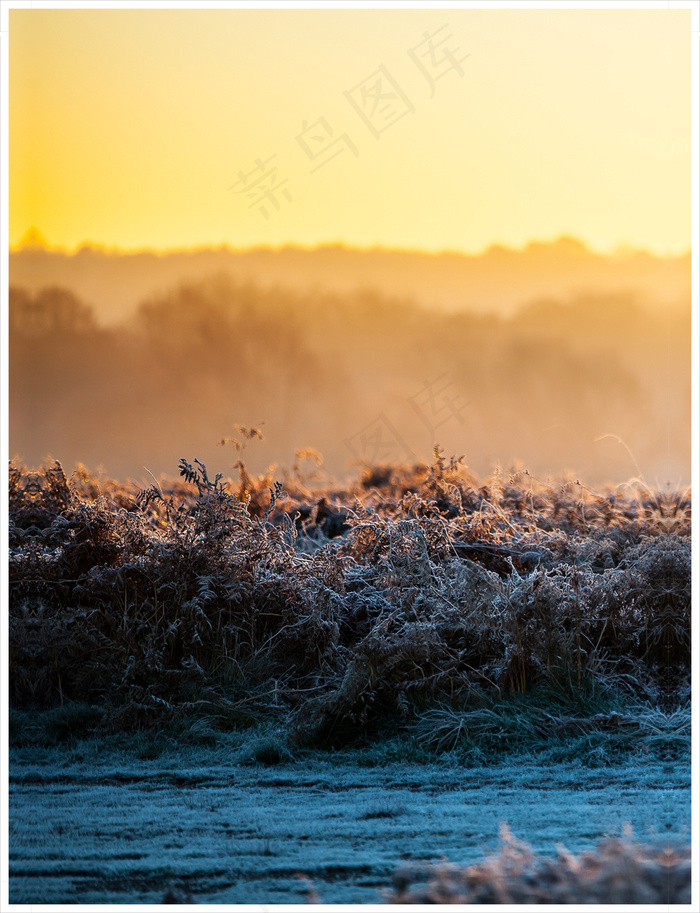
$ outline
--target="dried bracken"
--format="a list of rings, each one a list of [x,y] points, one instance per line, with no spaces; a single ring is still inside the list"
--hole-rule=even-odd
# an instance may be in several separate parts
[[[386,892],[386,902],[394,904],[548,904],[691,904],[691,863],[690,848],[658,847],[637,844],[630,839],[607,839],[594,850],[574,856],[562,846],[556,859],[537,857],[528,845],[516,839],[504,825],[502,832],[502,846],[500,852],[473,865],[462,867],[450,863],[405,865],[394,874],[392,891]]]
[[[146,725],[183,710],[205,707],[235,725],[242,712],[282,716],[299,743],[324,744],[351,739],[385,719],[407,722],[431,713],[467,714],[495,707],[503,697],[562,688],[573,698],[597,688],[615,689],[668,715],[688,702],[690,667],[690,494],[652,491],[641,485],[596,494],[575,481],[547,485],[522,472],[481,481],[437,450],[432,466],[368,467],[352,489],[313,491],[297,475],[278,482],[241,473],[239,484],[210,477],[203,463],[180,461],[181,482],[155,483],[145,491],[96,478],[80,467],[69,480],[58,463],[33,473],[13,464],[10,471],[10,694],[13,707],[47,709],[73,701],[102,707],[107,721],[127,727]],[[431,744],[453,743],[448,733]]]

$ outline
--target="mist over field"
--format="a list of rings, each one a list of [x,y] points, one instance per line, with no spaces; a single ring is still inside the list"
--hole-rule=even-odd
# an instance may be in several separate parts
[[[641,250],[621,250],[611,257],[593,252],[577,238],[565,236],[551,242],[531,242],[520,250],[494,244],[478,255],[445,252],[436,254],[413,250],[359,249],[335,244],[308,249],[301,247],[234,249],[223,247],[182,250],[121,252],[84,244],[73,254],[45,247],[38,231],[29,231],[24,245],[10,253],[11,282],[33,292],[52,284],[68,287],[94,307],[100,323],[117,325],[133,315],[143,299],[153,294],[162,295],[180,283],[227,271],[242,282],[253,282],[264,289],[279,287],[293,290],[302,296],[317,290],[348,294],[369,289],[391,296],[408,297],[436,310],[511,315],[520,307],[544,296],[570,301],[573,295],[601,293],[627,293],[646,308],[663,309],[690,308],[690,254],[663,258]]]
[[[610,257],[595,254],[572,238],[515,251],[494,246],[480,256],[356,250],[339,247],[236,252],[227,250],[123,254],[85,247],[73,255],[29,245],[10,255],[10,454],[36,467],[50,454],[70,469],[77,461],[121,479],[174,474],[180,456],[194,457],[229,475],[240,458],[252,472],[293,465],[296,451],[309,447],[323,455],[322,469],[337,478],[353,472],[353,464],[430,460],[434,442],[481,474],[516,464],[543,478],[571,472],[588,484],[618,483],[641,474],[649,484],[688,484],[690,476],[690,257],[661,258],[640,252]],[[258,426],[264,436],[245,442],[235,428]],[[247,445],[242,451],[220,441],[229,437]]]

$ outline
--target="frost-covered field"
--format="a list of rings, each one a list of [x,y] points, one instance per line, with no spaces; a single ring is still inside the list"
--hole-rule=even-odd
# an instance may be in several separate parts
[[[320,897],[323,902],[378,903],[403,862],[429,859],[473,866],[498,849],[501,823],[545,859],[554,858],[559,842],[575,854],[596,850],[602,838],[622,836],[626,824],[646,846],[678,846],[678,856],[609,847],[582,864],[563,856],[554,867],[518,872],[518,889],[537,903],[582,896],[581,872],[601,872],[585,902],[607,902],[613,882],[635,892],[634,903],[682,901],[690,885],[690,645],[691,583],[690,491],[653,490],[639,481],[597,493],[574,480],[539,482],[523,470],[481,481],[436,449],[432,466],[368,467],[350,488],[310,488],[300,471],[281,482],[267,476],[253,479],[240,462],[238,483],[210,477],[203,463],[180,460],[181,481],[154,485],[146,491],[76,471],[69,480],[59,463],[38,472],[13,465],[10,475],[10,899],[19,903],[147,903],[172,897],[199,903],[285,903]],[[409,903],[423,896],[480,896],[523,860],[506,854],[501,862],[464,876],[443,868],[434,888],[394,882],[394,898]]]
[[[595,847],[604,836],[621,836],[628,824],[639,842],[687,844],[690,839],[690,770],[685,766],[655,762],[643,765],[630,763],[596,769],[570,764],[551,767],[520,762],[475,768],[446,763],[423,764],[390,762],[377,767],[361,767],[352,752],[302,759],[271,767],[221,764],[220,754],[205,748],[184,754],[174,750],[147,762],[108,749],[100,756],[78,761],[79,753],[63,749],[20,751],[10,759],[10,901],[14,903],[160,903],[169,887],[178,898],[198,903],[290,903],[306,901],[310,887],[298,874],[311,877],[323,903],[376,903],[402,861],[446,858],[458,864],[472,863],[500,847],[499,826],[505,821],[516,837],[528,842],[536,852],[554,857],[559,842],[576,854]]]

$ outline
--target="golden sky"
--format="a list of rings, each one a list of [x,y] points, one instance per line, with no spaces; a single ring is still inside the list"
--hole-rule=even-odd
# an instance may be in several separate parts
[[[681,10],[213,10],[49,10],[10,10],[10,244],[15,245],[35,225],[51,244],[72,248],[86,241],[131,249],[229,244],[235,246],[332,243],[474,252],[496,242],[519,247],[531,240],[574,234],[599,251],[627,245],[673,254],[690,247],[690,12]]]

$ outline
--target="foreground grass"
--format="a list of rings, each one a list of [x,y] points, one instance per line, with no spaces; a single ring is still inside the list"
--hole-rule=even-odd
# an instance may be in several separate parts
[[[437,452],[432,466],[370,468],[349,488],[309,487],[302,477],[252,479],[241,465],[239,483],[211,480],[202,464],[181,463],[182,482],[161,483],[144,492],[78,471],[69,480],[58,464],[35,473],[13,466],[10,476],[11,895],[19,902],[248,902],[253,897],[272,903],[320,899],[326,902],[610,902],[685,902],[689,889],[689,855],[670,846],[687,840],[690,707],[690,505],[688,492],[655,492],[638,483],[598,494],[572,480],[546,485],[523,473],[481,481]],[[663,846],[599,840],[618,834],[629,819],[641,836],[669,837]],[[501,852],[487,858],[500,821],[507,821],[533,850],[505,835]],[[558,841],[580,855],[550,855]],[[460,863],[439,866],[438,853]],[[421,863],[401,870],[401,858]]]
[[[690,684],[690,504],[688,492],[654,492],[639,483],[598,494],[573,481],[544,484],[522,472],[481,482],[437,451],[432,466],[368,468],[352,487],[311,490],[299,475],[284,480],[252,479],[241,464],[238,484],[210,478],[204,466],[181,461],[182,481],[141,491],[77,472],[69,481],[59,464],[34,473],[13,465],[10,475],[10,693],[19,741],[62,739],[62,733],[135,731],[181,725],[182,738],[211,739],[264,722],[284,732],[280,752],[376,743],[398,735],[417,752],[462,751],[487,758],[511,751],[541,751],[577,744],[584,753],[649,752],[674,756],[685,751]]]
[[[393,738],[371,745],[320,751],[289,746],[276,757],[284,733],[266,726],[221,735],[215,743],[198,744],[169,730],[120,733],[65,741],[53,746],[27,745],[10,750],[10,892],[14,903],[159,903],[166,894],[197,903],[291,903],[309,900],[314,889],[325,903],[378,903],[385,891],[416,896],[438,878],[440,861],[450,859],[457,870],[489,862],[493,891],[504,877],[509,884],[517,867],[536,874],[562,843],[579,858],[596,851],[601,840],[618,840],[630,829],[645,864],[659,851],[686,845],[690,831],[690,766],[639,755],[604,764],[592,754],[552,762],[544,753],[483,761],[453,749],[432,757],[411,741]],[[502,821],[532,847],[533,864],[493,863],[499,855],[498,832]],[[625,882],[626,850],[617,861],[617,880]],[[529,876],[521,888],[534,889]],[[459,886],[457,874],[448,883]]]
[[[384,730],[362,735],[346,746],[332,750],[329,756],[364,768],[397,762],[472,766],[476,767],[520,759],[539,764],[579,764],[589,767],[605,767],[626,761],[690,763],[690,708],[667,712],[642,704],[613,704],[608,698],[586,707],[558,702],[546,693],[534,696],[518,695],[471,710],[457,710],[448,706],[423,711],[408,723],[390,722]],[[287,727],[272,719],[244,728],[229,728],[215,711],[175,715],[160,726],[133,732],[111,729],[107,712],[96,706],[73,704],[40,713],[14,710],[10,714],[10,744],[19,759],[55,752],[57,757],[87,762],[98,759],[105,747],[143,760],[205,752],[214,761],[274,766],[319,757],[318,749],[301,746]]]
[[[668,846],[646,847],[629,840],[607,840],[577,857],[563,847],[556,858],[537,856],[527,844],[518,840],[505,827],[502,832],[503,845],[499,853],[470,866],[462,867],[448,863],[427,866],[415,865],[401,867],[393,876],[393,889],[386,892],[386,902],[394,904],[470,904],[474,903],[521,904],[557,903],[564,904],[689,904],[691,900],[691,856],[689,846],[681,849]]]

